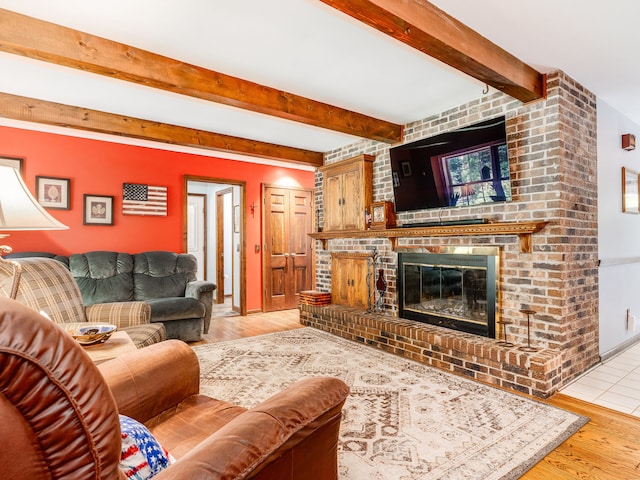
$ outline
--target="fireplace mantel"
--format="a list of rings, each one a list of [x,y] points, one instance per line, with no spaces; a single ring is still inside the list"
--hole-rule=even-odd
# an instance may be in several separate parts
[[[464,236],[493,235],[518,235],[520,242],[520,252],[531,253],[532,249],[531,235],[541,230],[547,225],[548,221],[534,221],[532,222],[502,222],[478,224],[399,228],[380,230],[352,230],[317,232],[308,234],[312,239],[321,240],[323,249],[327,249],[327,240],[342,238],[388,238],[392,245],[393,250],[397,249],[397,238]]]

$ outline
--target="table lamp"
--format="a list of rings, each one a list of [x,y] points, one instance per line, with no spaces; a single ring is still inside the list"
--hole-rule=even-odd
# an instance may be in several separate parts
[[[471,204],[470,203],[470,199],[469,197],[475,194],[475,192],[472,186],[467,184],[465,184],[461,186],[461,197],[466,198],[467,202],[467,205]]]
[[[4,232],[32,230],[57,230],[70,228],[61,223],[50,215],[44,209],[31,194],[22,179],[18,170],[10,166],[0,165],[0,240],[9,234]],[[10,298],[15,298],[17,293],[20,278],[21,266],[16,262],[6,260],[1,257],[11,252],[11,248],[5,245],[0,247],[0,266],[11,266],[11,277]]]

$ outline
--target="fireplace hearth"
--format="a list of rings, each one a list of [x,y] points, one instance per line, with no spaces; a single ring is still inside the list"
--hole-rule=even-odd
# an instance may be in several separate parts
[[[496,339],[496,330],[498,289],[497,285],[499,258],[497,248],[476,248],[456,247],[449,249],[441,249],[436,253],[423,250],[407,249],[398,253],[398,272],[397,279],[399,316],[405,318]]]

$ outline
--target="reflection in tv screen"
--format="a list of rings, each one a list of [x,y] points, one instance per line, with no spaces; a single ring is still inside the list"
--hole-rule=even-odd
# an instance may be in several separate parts
[[[434,208],[481,205],[512,200],[509,170],[509,160],[506,140],[505,117],[500,117],[408,144],[392,148],[390,152],[396,212]]]

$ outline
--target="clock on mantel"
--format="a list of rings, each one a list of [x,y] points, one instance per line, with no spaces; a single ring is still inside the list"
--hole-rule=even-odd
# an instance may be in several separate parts
[[[374,202],[370,205],[371,221],[370,229],[375,230],[381,230],[396,227],[396,219],[394,205],[391,201],[381,201],[379,202]]]

